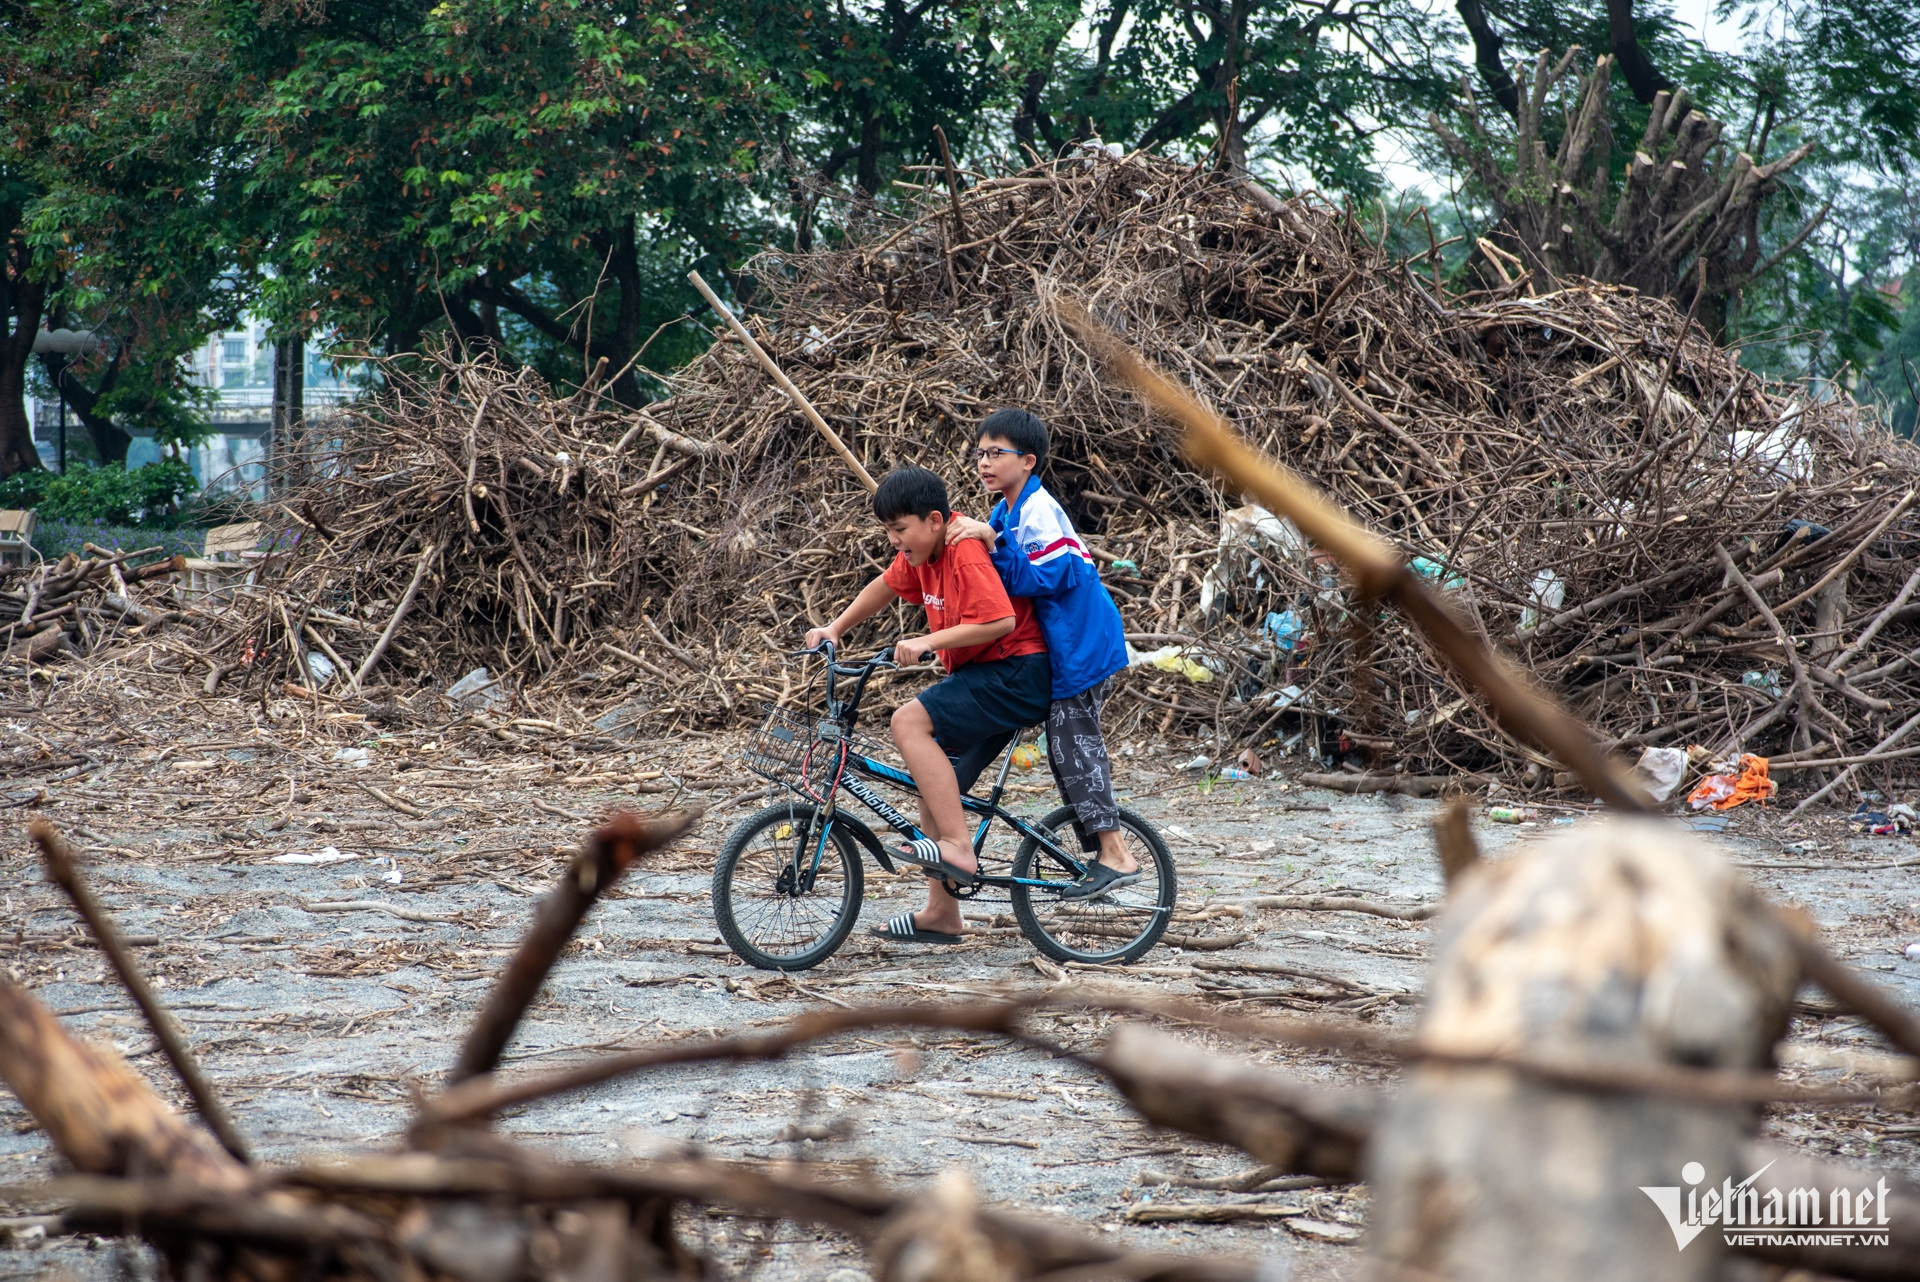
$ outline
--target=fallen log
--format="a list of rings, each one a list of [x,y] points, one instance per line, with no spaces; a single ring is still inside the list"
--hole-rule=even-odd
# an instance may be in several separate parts
[[[1402,906],[1358,898],[1312,895],[1267,895],[1232,902],[1247,907],[1263,909],[1332,912],[1351,912],[1404,921],[1424,921],[1439,915],[1445,905],[1437,903]]]
[[[1355,794],[1388,793],[1420,797],[1439,795],[1450,789],[1457,790],[1484,784],[1483,780],[1470,776],[1437,775],[1343,774],[1309,772],[1299,775],[1299,782],[1304,785]]]

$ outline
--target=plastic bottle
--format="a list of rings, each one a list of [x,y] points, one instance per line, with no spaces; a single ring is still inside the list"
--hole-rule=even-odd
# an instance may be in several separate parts
[[[1246,770],[1239,767],[1227,767],[1220,771],[1217,778],[1222,781],[1246,781],[1255,778]]]
[[[1508,824],[1519,824],[1536,819],[1538,814],[1532,809],[1511,807],[1493,807],[1487,812],[1487,816],[1492,822]]]

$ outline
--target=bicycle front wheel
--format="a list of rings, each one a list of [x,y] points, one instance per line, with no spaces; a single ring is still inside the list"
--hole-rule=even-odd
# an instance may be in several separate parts
[[[1136,812],[1120,808],[1120,830],[1143,875],[1140,881],[1089,899],[1061,899],[1059,891],[1074,883],[1072,877],[1031,838],[1024,840],[1014,859],[1013,876],[1058,883],[1059,888],[1015,885],[1010,896],[1014,917],[1031,944],[1054,960],[1117,965],[1135,960],[1155,946],[1170,920],[1178,892],[1172,858],[1158,832]],[[1071,851],[1079,844],[1072,826],[1074,809],[1063,805],[1036,824],[1058,845]]]
[[[717,926],[731,950],[757,968],[786,971],[807,970],[830,957],[844,941],[857,920],[863,893],[863,870],[857,845],[836,826],[817,867],[813,863],[822,820],[818,805],[786,802],[767,807],[737,825],[724,844],[713,875],[712,896]]]

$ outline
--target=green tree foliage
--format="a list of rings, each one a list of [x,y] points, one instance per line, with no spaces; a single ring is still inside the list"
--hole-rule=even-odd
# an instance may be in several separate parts
[[[755,164],[770,85],[720,28],[695,8],[637,0],[449,0],[445,3],[336,2],[314,17],[259,24],[245,6],[230,10],[236,69],[256,89],[234,114],[234,132],[248,155],[246,261],[260,271],[266,309],[286,329],[336,328],[396,351],[413,350],[432,327],[514,359],[516,346],[564,352],[571,380],[603,358],[619,369],[658,323],[678,315],[686,298],[663,285],[664,266],[736,248],[725,242]],[[631,373],[616,388],[625,400],[640,399]]]
[[[1773,9],[1774,0],[1729,0],[1728,14],[1750,23],[1745,52],[1710,54],[1676,24],[1664,0],[1457,0],[1454,13],[1409,0],[735,0],[692,6],[645,0],[212,0],[157,7],[120,0],[0,0],[0,230],[7,238],[5,354],[45,319],[99,331],[109,342],[60,374],[106,460],[122,456],[127,425],[184,440],[200,417],[178,354],[251,309],[287,338],[326,333],[387,353],[453,340],[566,384],[606,362],[614,397],[638,404],[708,340],[683,274],[696,265],[752,304],[746,259],[764,245],[812,248],[943,177],[939,131],[962,170],[997,157],[1064,155],[1091,139],[1308,180],[1354,196],[1392,244],[1421,254],[1433,221],[1455,268],[1496,202],[1474,186],[1444,219],[1382,194],[1375,149],[1381,131],[1412,129],[1468,79],[1489,102],[1517,104],[1516,68],[1544,47],[1614,58],[1599,165],[1602,184],[1617,192],[1658,93],[1677,88],[1725,123],[1725,144],[1764,160],[1813,142],[1819,153],[1758,208],[1750,235],[1755,281],[1729,279],[1730,329],[1762,361],[1883,374],[1874,353],[1896,318],[1878,284],[1913,261],[1877,250],[1871,207],[1847,198],[1846,176],[1870,175],[1877,191],[1919,156],[1920,20],[1894,0],[1825,0]],[[0,471],[8,470],[6,415],[19,398],[0,359]]]
[[[34,508],[43,520],[128,526],[137,523],[165,527],[182,509],[181,504],[198,489],[198,482],[189,466],[174,458],[128,470],[120,463],[71,467],[65,474],[36,469],[18,473],[0,482],[0,507]]]
[[[227,76],[222,53],[196,30],[191,9],[156,8],[117,0],[10,0],[0,7],[0,220],[9,246],[6,296],[10,333],[0,356],[0,438],[25,423],[21,403],[33,333],[43,324],[97,333],[101,345],[83,354],[44,354],[45,373],[66,395],[102,459],[124,460],[132,427],[166,442],[190,441],[206,430],[180,359],[210,327],[232,323],[237,299],[224,277],[234,264],[218,212],[217,148],[202,88]],[[0,473],[37,463],[15,448],[0,451]]]

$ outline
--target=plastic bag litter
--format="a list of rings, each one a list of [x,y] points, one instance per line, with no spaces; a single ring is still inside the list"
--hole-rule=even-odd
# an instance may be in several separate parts
[[[1765,802],[1773,796],[1778,787],[1768,778],[1768,759],[1751,754],[1742,754],[1737,762],[1738,772],[1715,773],[1704,777],[1687,799],[1694,810],[1710,808],[1716,811],[1724,811],[1751,801]]]
[[[1199,685],[1213,681],[1214,672],[1201,663],[1189,658],[1185,647],[1169,645],[1156,650],[1140,654],[1135,662],[1151,665],[1160,670],[1185,676],[1190,681]]]
[[[343,852],[332,846],[327,846],[317,851],[308,853],[293,852],[274,857],[267,862],[280,864],[323,866],[362,858],[360,854]]]
[[[1537,627],[1545,613],[1558,610],[1564,605],[1567,591],[1565,580],[1553,569],[1541,569],[1534,574],[1530,586],[1529,605],[1523,608],[1520,624],[1520,631],[1529,631]]]
[[[316,688],[324,688],[337,674],[337,668],[326,655],[318,651],[308,651],[305,660],[308,672]]]
[[[1634,768],[1635,776],[1656,803],[1663,803],[1671,797],[1684,778],[1689,760],[1689,753],[1685,749],[1651,747],[1644,750]]]
[[[487,668],[483,666],[470,672],[449,686],[445,697],[456,706],[484,710],[504,701],[505,696],[499,689],[497,679],[493,678]]]
[[[1456,590],[1465,586],[1466,581],[1463,575],[1450,572],[1443,563],[1424,556],[1415,556],[1409,563],[1409,567],[1422,578],[1448,591]]]
[[[371,766],[370,752],[365,747],[349,747],[337,750],[330,759],[336,764],[351,769],[362,769]]]
[[[1264,620],[1263,629],[1278,650],[1290,654],[1298,647],[1304,631],[1302,621],[1292,607],[1280,612],[1270,612]]]
[[[1222,516],[1216,560],[1202,581],[1198,606],[1201,617],[1211,617],[1218,599],[1242,582],[1258,589],[1266,587],[1269,578],[1262,555],[1277,552],[1277,558],[1306,567],[1309,547],[1299,530],[1290,522],[1255,504],[1229,510]]]

